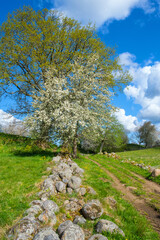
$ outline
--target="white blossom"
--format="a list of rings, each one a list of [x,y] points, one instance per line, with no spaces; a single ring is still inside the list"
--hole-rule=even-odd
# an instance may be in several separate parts
[[[59,76],[54,68],[47,69],[46,77],[46,81],[43,88],[38,95],[35,95],[33,105],[34,110],[35,108],[34,114],[27,119],[27,123],[31,126],[32,129],[38,129],[38,127],[41,122],[45,123],[45,126],[57,133],[59,138],[66,139],[70,139],[72,140],[75,135],[81,128],[85,129],[86,127],[91,126],[95,129],[98,127],[103,126],[108,121],[112,111],[114,110],[110,102],[113,94],[109,88],[109,83],[111,76],[111,72],[104,72],[98,65],[98,55],[95,54],[86,60],[78,59],[70,66],[72,70],[64,75]]]

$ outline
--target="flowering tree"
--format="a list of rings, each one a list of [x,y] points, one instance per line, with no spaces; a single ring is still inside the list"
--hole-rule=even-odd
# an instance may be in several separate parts
[[[103,66],[100,66],[99,58],[99,54],[90,54],[84,58],[77,58],[70,66],[72,70],[67,74],[62,74],[61,77],[55,77],[57,70],[51,67],[46,74],[46,81],[43,88],[35,98],[34,103],[33,101],[34,114],[28,118],[27,123],[34,129],[40,130],[36,132],[41,134],[40,125],[44,122],[44,128],[52,130],[51,135],[64,142],[68,142],[72,145],[73,151],[73,156],[76,157],[77,153],[77,144],[80,132],[86,130],[90,125],[96,131],[97,128],[102,128],[107,124],[114,109],[111,103],[111,98],[114,93],[114,88],[111,89],[111,80],[116,78],[121,79],[125,76],[119,72],[117,73],[110,71],[104,71]]]
[[[45,9],[36,12],[31,7],[24,7],[23,9],[19,9],[9,15],[7,21],[4,22],[0,28],[0,93],[10,96],[14,96],[17,103],[15,113],[28,115],[28,122],[31,126],[42,139],[47,139],[49,136],[56,137],[64,142],[71,142],[73,146],[73,152],[76,153],[77,142],[79,131],[87,126],[91,125],[95,126],[104,124],[109,115],[112,108],[110,101],[111,96],[117,91],[117,87],[121,88],[123,84],[127,82],[129,78],[127,74],[123,73],[116,57],[114,49],[105,46],[96,35],[95,29],[90,26],[83,26],[73,19],[62,16],[59,12]]]
[[[39,92],[43,90],[46,82],[46,73],[51,68],[56,69],[56,73],[54,77],[60,78],[67,75],[71,70],[71,64],[79,57],[85,59],[88,54],[94,53],[98,53],[100,57],[99,60],[102,65],[106,65],[108,69],[113,67],[118,68],[117,62],[109,58],[114,56],[114,50],[110,48],[106,48],[102,42],[97,37],[94,29],[90,25],[86,26],[81,26],[78,22],[73,19],[62,16],[62,14],[54,10],[50,10],[44,9],[40,11],[36,11],[29,7],[24,7],[23,9],[19,9],[8,15],[8,19],[0,26],[0,94],[14,97],[16,104],[14,104],[14,112],[20,114],[31,114],[34,110],[31,103],[39,94]]]
[[[110,152],[124,146],[126,144],[127,138],[124,128],[113,115],[110,115],[107,122],[101,126],[99,126],[95,129],[92,128],[92,126],[88,128],[81,132],[80,137],[80,148],[86,151],[90,151],[102,153],[104,151]]]

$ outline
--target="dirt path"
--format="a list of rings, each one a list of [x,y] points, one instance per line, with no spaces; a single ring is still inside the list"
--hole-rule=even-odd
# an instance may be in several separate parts
[[[139,175],[133,172],[128,169],[127,170],[127,171],[136,177],[137,177],[137,179],[133,179],[133,180],[138,181],[143,185],[144,189],[148,190],[146,191],[148,192],[155,193],[159,195],[159,201],[160,199],[160,185],[157,184],[157,183],[150,181]],[[120,168],[124,170],[125,170],[125,168],[121,166],[117,166]],[[109,166],[111,165],[109,164],[108,164]],[[126,175],[127,177],[127,174]]]
[[[130,189],[120,182],[118,178],[104,167],[101,164],[94,160],[90,158],[86,158],[88,159],[96,164],[113,179],[113,181],[112,186],[119,191],[122,192],[124,199],[128,200],[141,214],[145,215],[145,216],[151,223],[151,224],[155,230],[156,231],[160,234],[160,213],[146,203],[145,199],[142,198],[133,194],[130,190]],[[156,192],[160,193],[160,186],[147,180],[143,178],[144,182],[145,190],[151,191],[148,189],[152,189],[152,191],[156,191]],[[141,180],[141,176],[140,176],[136,174],[138,178],[139,177]]]
[[[130,173],[130,177],[133,181],[134,182],[138,181],[139,182],[140,182],[143,188],[143,189],[146,193],[145,195],[146,199],[145,199],[148,203],[153,199],[157,201],[159,203],[151,203],[153,204],[149,203],[156,209],[159,209],[160,212],[160,185],[157,184],[157,183],[150,181],[139,175],[133,172],[128,169],[127,169],[127,172]],[[125,170],[126,170],[124,167],[118,165],[119,168]],[[115,170],[116,168],[116,166],[112,166]],[[137,178],[136,179],[132,177],[133,175]],[[109,163],[108,162],[108,166],[111,166]],[[127,176],[129,175],[124,173],[122,174],[125,174]]]

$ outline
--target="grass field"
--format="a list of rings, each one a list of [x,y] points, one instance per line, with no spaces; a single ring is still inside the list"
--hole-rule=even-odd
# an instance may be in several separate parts
[[[143,164],[146,166],[151,166],[156,168],[160,168],[160,148],[156,147],[158,148],[153,148],[141,150],[135,151],[121,152],[117,154],[120,156],[125,162],[125,160],[129,160],[129,162],[135,161],[137,163]],[[144,177],[157,183],[160,184],[160,176],[155,178],[152,177],[150,172],[137,167],[129,163],[122,163],[123,166],[124,164],[125,168],[127,168],[143,176]],[[120,164],[122,164],[121,163],[117,163]]]
[[[148,165],[156,167],[160,167],[160,148],[157,147],[157,148],[146,149],[135,151],[122,152],[118,153],[123,159],[129,159],[130,161],[134,161],[138,163],[144,163],[147,167]]]
[[[36,184],[40,181],[43,174],[46,168],[46,163],[50,160],[53,155],[52,151],[44,151],[35,146],[34,143],[30,139],[3,134],[0,134],[0,233],[4,232],[6,228],[12,224],[15,219],[21,215],[28,206],[29,201],[33,198],[35,193],[37,190]]]
[[[38,190],[37,187],[41,181],[49,162],[54,155],[54,151],[51,149],[44,151],[36,146],[34,141],[27,138],[13,136],[4,134],[0,134],[0,217],[0,239],[5,239],[2,235],[17,219],[21,217],[24,212],[28,207],[31,200],[37,198],[35,195]],[[85,170],[85,174],[83,184],[91,186],[97,191],[98,195],[96,198],[100,199],[103,205],[104,213],[102,217],[112,221],[118,224],[126,234],[125,238],[119,235],[111,236],[107,234],[108,240],[158,240],[159,238],[156,232],[154,232],[145,217],[140,215],[130,203],[123,199],[123,195],[112,186],[113,179],[103,170],[84,156],[80,156],[80,158],[75,160],[78,164],[81,167]],[[102,155],[87,155],[97,161],[105,168],[117,176],[119,180],[127,186],[132,186],[136,188],[135,194],[145,196],[146,193],[142,186],[143,182],[137,180],[135,173],[148,178],[148,172],[130,164],[121,162],[120,160],[130,158],[137,162],[146,159],[153,166],[159,162],[157,160],[160,156],[160,150],[154,149],[153,150],[149,149],[151,153],[146,153],[147,150],[141,151],[128,152],[120,153],[122,159],[118,160],[108,158]],[[118,202],[116,208],[110,208],[104,199],[109,196],[112,197]],[[87,220],[87,224],[83,227],[93,233],[95,232],[93,222]],[[59,204],[65,200],[63,199],[69,196],[59,196],[58,199],[54,199]],[[68,213],[68,219],[73,220],[72,217]],[[90,196],[86,195],[85,200],[90,199]],[[156,159],[152,156],[156,156]]]
[[[85,171],[85,183],[91,186],[96,190],[98,194],[98,198],[103,202],[103,207],[105,210],[105,214],[101,218],[110,220],[114,222],[120,226],[126,234],[125,238],[119,235],[111,236],[107,233],[108,240],[118,240],[122,239],[127,240],[125,239],[132,240],[154,240],[152,239],[159,240],[158,234],[152,231],[150,226],[145,218],[146,217],[141,216],[130,203],[124,200],[122,194],[116,190],[112,186],[112,180],[102,169],[85,157],[81,155],[80,159],[75,160],[81,168],[82,167]],[[107,203],[106,205],[105,198],[108,197],[113,197],[117,202],[117,209],[111,209]],[[89,227],[91,224],[91,222],[88,222]],[[97,156],[93,157],[97,160]],[[94,228],[93,231],[94,233]]]

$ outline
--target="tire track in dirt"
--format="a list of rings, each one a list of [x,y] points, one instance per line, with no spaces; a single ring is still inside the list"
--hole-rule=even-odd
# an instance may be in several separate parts
[[[114,188],[123,193],[123,195],[124,199],[128,201],[143,215],[149,220],[155,231],[157,231],[160,236],[160,214],[147,204],[144,199],[137,196],[131,193],[129,189],[125,187],[125,185],[121,183],[117,177],[96,161],[92,159],[87,157],[87,159],[93,162],[97,165],[113,179],[113,182],[111,183]],[[157,189],[157,186],[156,187]]]
[[[150,205],[151,207],[160,212],[160,185],[154,182],[150,181],[139,175],[135,173],[128,169],[127,168],[127,172],[130,173],[130,177],[133,181],[134,183],[139,182],[142,186],[143,190],[145,191],[145,195],[140,195],[139,197],[144,199],[146,203]],[[119,169],[126,170],[125,168],[116,164],[115,164],[111,166],[107,161],[108,166],[110,166],[116,169],[116,165]],[[123,172],[124,175],[127,176],[129,176],[128,175]],[[137,178],[135,179],[134,177],[133,179],[133,175]]]
[[[160,201],[160,185],[154,182],[150,181],[139,175],[135,173],[128,169],[127,168],[127,172],[131,174],[130,176],[131,180],[132,178],[135,183],[136,181],[140,182],[143,187],[143,188],[147,193],[152,194],[153,194],[156,199]],[[118,164],[116,164],[113,166],[114,165],[110,165],[107,161],[108,166],[110,166],[114,168],[115,170],[116,168],[116,166],[114,166]],[[117,167],[121,169],[126,170],[124,167],[118,165]],[[133,175],[138,179],[133,178],[131,175]],[[127,176],[128,176],[128,175],[123,172],[124,175]]]

